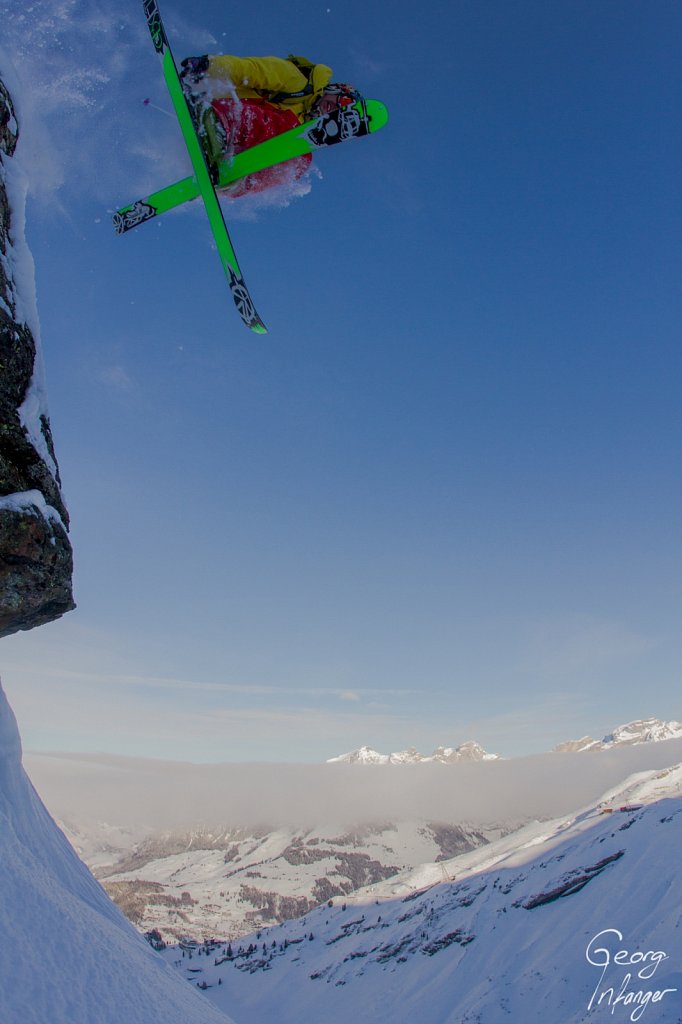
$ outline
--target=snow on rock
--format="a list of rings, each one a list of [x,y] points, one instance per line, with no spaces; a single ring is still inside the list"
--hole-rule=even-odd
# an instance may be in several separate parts
[[[141,1024],[228,1024],[230,1019],[172,971],[121,914],[76,855],[47,812],[25,774],[21,762],[21,744],[14,716],[0,687],[0,967],[0,1021],[4,1024]]]
[[[0,421],[2,428],[0,451],[0,637],[53,620],[74,607],[72,592],[72,555],[68,535],[68,514],[63,500],[48,416],[35,288],[33,260],[24,236],[27,178],[20,161],[20,129],[8,83],[13,73],[6,56],[0,50],[0,366]]]

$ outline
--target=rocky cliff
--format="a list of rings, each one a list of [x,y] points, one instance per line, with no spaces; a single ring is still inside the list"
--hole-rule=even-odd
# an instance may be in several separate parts
[[[34,291],[33,263],[23,235],[26,180],[16,157],[19,128],[11,96],[0,71],[0,637],[53,620],[75,607],[72,594],[72,551],[68,536],[68,514],[63,500],[45,400]]]

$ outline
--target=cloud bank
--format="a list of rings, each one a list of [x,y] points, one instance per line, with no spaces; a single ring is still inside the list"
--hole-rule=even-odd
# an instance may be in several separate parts
[[[354,824],[368,821],[417,820],[488,822],[555,816],[574,812],[635,772],[660,768],[682,761],[682,739],[588,754],[546,754],[504,761],[448,766],[429,764],[407,767],[363,767],[340,765],[248,764],[201,765],[104,756],[27,754],[25,760],[28,772],[52,814],[67,823],[105,821],[111,825],[165,829],[229,825],[287,825]]]

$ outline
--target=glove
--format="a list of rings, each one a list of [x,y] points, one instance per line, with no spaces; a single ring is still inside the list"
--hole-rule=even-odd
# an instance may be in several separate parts
[[[205,55],[197,57],[188,57],[181,61],[182,70],[179,77],[185,82],[191,85],[197,84],[205,75],[209,67],[209,57]]]

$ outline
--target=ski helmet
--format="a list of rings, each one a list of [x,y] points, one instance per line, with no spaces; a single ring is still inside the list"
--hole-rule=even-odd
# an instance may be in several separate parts
[[[324,100],[331,101],[335,101],[330,109],[335,109],[347,107],[362,99],[361,95],[353,86],[346,83],[331,83],[325,87],[315,105],[316,107],[321,104]]]

